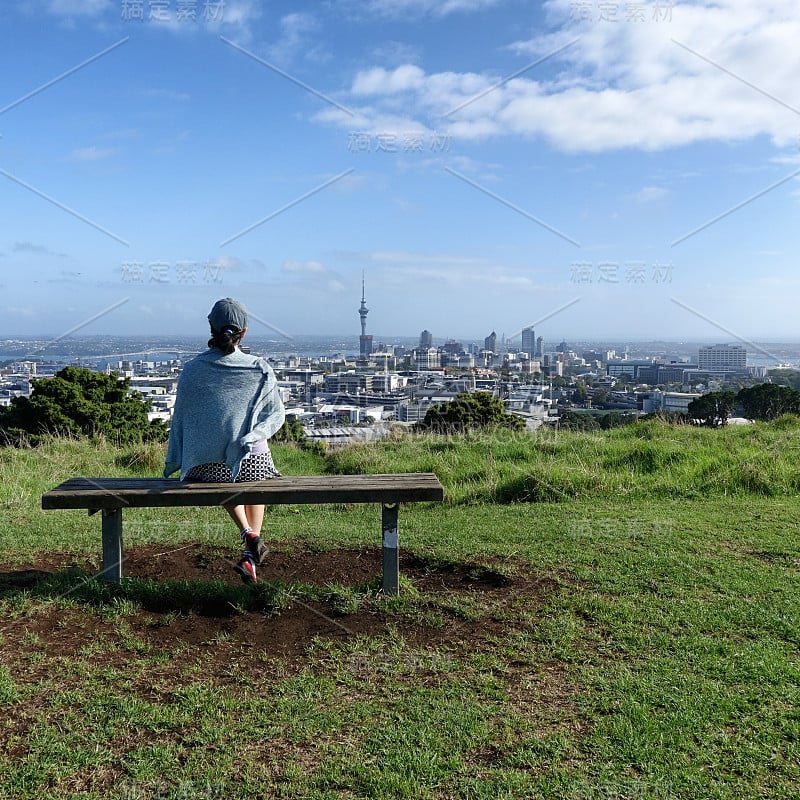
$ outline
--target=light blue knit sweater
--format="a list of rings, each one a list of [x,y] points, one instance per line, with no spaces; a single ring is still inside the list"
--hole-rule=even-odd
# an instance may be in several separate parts
[[[257,441],[269,439],[283,425],[285,414],[274,373],[266,360],[236,350],[227,356],[214,347],[186,363],[179,378],[176,401],[172,418],[164,474],[166,478],[179,469],[181,480],[191,468],[200,464],[225,461],[235,479],[243,459]]]

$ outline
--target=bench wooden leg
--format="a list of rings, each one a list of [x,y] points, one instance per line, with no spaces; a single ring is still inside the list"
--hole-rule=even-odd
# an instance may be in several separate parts
[[[399,595],[399,539],[398,518],[399,504],[382,504],[382,537],[383,559],[383,580],[382,587],[385,594],[392,595]]]
[[[102,575],[107,581],[120,584],[122,576],[123,550],[122,533],[122,508],[117,509],[103,509],[102,514],[102,530],[103,564]]]

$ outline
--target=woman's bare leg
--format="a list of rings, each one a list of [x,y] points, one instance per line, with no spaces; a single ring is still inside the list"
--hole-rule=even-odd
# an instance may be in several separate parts
[[[231,517],[238,526],[240,531],[250,527],[255,535],[260,536],[265,510],[265,505],[260,504],[258,505],[247,505],[225,506],[226,509]]]
[[[242,505],[237,505],[233,506],[224,506],[229,515],[238,526],[240,531],[250,527],[249,524],[246,512],[246,506]]]
[[[265,504],[260,504],[258,505],[246,505],[245,508],[246,517],[250,527],[257,536],[260,536],[262,526],[265,513]]]

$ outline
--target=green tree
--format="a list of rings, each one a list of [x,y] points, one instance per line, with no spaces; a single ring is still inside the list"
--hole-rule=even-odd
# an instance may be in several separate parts
[[[741,407],[745,417],[752,420],[763,420],[768,421],[787,413],[800,414],[800,392],[788,386],[783,386],[770,383],[763,383],[752,387],[741,389],[736,396],[736,400]]]
[[[609,412],[598,417],[598,423],[600,428],[605,430],[635,423],[637,421],[637,417],[635,413]]]
[[[459,393],[453,401],[435,405],[428,410],[423,420],[416,425],[417,430],[439,433],[463,433],[469,430],[489,428],[506,428],[514,430],[524,429],[524,422],[518,417],[508,413],[505,408],[503,401],[487,392]]]
[[[578,404],[583,404],[587,402],[588,396],[588,392],[585,382],[578,380],[571,394],[571,402]]]
[[[572,411],[567,411],[562,414],[558,420],[558,426],[560,430],[583,431],[592,431],[600,429],[600,424],[594,415],[590,413],[583,413]]]
[[[272,438],[278,442],[294,442],[302,445],[306,443],[307,439],[303,426],[299,420],[295,417],[286,417],[283,425]]]
[[[800,371],[791,369],[774,369],[768,371],[767,375],[772,382],[779,385],[784,385],[796,390],[800,390]]]
[[[709,392],[691,401],[688,406],[688,415],[689,419],[702,426],[715,428],[726,425],[728,418],[733,411],[736,403],[736,397],[732,391],[723,391],[719,392]]]
[[[148,421],[147,414],[150,405],[137,395],[128,393],[129,380],[119,378],[116,373],[108,375],[77,367],[65,367],[51,379],[33,379],[31,396],[14,398],[10,406],[0,410],[0,431],[6,441],[19,441],[22,437],[36,443],[40,437],[49,435],[92,436],[104,435],[111,440],[121,444],[137,441],[166,440],[167,429],[161,421]]]

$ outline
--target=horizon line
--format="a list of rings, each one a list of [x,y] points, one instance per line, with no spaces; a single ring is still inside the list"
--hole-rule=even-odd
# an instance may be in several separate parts
[[[739,339],[722,340],[697,337],[669,338],[616,335],[604,335],[600,336],[577,336],[572,339],[572,343],[600,343],[687,344],[742,344]],[[162,341],[174,337],[205,339],[209,334],[173,332],[160,334],[128,333],[106,333],[84,334],[59,338],[59,342],[74,342],[83,339],[92,339],[112,337]],[[357,333],[304,333],[292,335],[294,339],[320,338],[325,339],[352,339],[357,342],[359,337]],[[47,333],[25,334],[8,334],[0,333],[0,341],[52,339],[54,335]],[[800,339],[789,339],[749,336],[753,343],[800,345]],[[479,334],[479,336],[434,336],[433,340],[442,342],[462,340],[472,342],[481,342],[487,337]],[[420,334],[393,334],[391,335],[373,335],[373,340],[384,340],[386,344],[391,344],[391,339],[418,339]],[[249,332],[249,340],[285,341],[278,339],[272,339],[269,335]],[[542,338],[546,342],[554,342],[557,338],[570,345],[570,339],[564,337]],[[519,341],[522,337],[510,337],[504,340],[498,338],[498,343]]]

